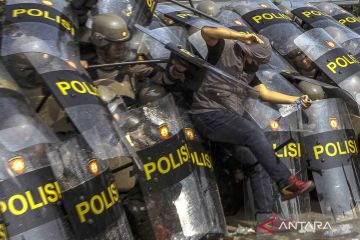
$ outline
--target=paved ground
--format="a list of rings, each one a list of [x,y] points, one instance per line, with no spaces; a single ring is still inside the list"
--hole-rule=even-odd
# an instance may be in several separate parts
[[[273,235],[269,233],[270,234],[257,234],[251,233],[247,235],[241,234],[237,234],[236,236],[223,238],[223,240],[245,240],[249,239],[266,240],[318,240],[322,239],[351,240],[360,240],[360,214],[358,219],[339,222],[335,222],[328,218],[327,218],[318,211],[314,211],[307,214],[302,215],[300,222],[304,222],[308,221],[313,224],[315,220],[316,222],[322,222],[323,226],[328,222],[331,228],[331,231],[327,226],[326,229],[318,229],[314,232],[310,231],[314,229],[310,226],[307,228],[308,232],[301,231],[299,226],[299,231],[295,231]],[[227,217],[227,222],[230,230],[234,231],[239,224],[243,227],[239,229],[246,232],[250,227],[254,226],[254,221],[248,220],[244,220],[244,216],[248,214],[241,211],[236,216]],[[332,237],[328,236],[332,233]]]

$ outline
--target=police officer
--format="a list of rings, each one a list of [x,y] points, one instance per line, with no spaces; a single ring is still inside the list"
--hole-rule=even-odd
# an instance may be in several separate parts
[[[301,181],[291,174],[285,165],[277,161],[271,145],[267,141],[263,132],[253,123],[243,118],[244,104],[242,97],[237,91],[219,76],[210,72],[207,72],[198,91],[194,95],[194,100],[191,111],[195,127],[212,141],[232,144],[236,146],[245,146],[249,148],[260,164],[277,184],[283,200],[287,200],[314,189],[314,184],[310,181]],[[260,99],[273,103],[282,104],[291,104],[301,100],[302,107],[307,108],[312,104],[308,96],[291,96],[272,91],[268,89],[256,79],[254,74],[261,64],[267,63],[271,56],[271,47],[268,39],[259,35],[239,33],[225,28],[204,27],[201,31],[203,38],[207,44],[209,53],[207,59],[210,63],[236,76],[244,82],[253,86],[259,93]],[[263,184],[257,184],[251,188],[261,188],[263,191],[254,191],[255,205],[257,211],[256,218],[258,222],[266,221],[271,217],[272,203],[263,201],[271,201],[271,190],[262,188]],[[264,182],[267,178],[261,178]],[[276,226],[272,226],[277,230]]]
[[[146,59],[146,50],[138,54],[137,49],[132,49],[132,36],[124,19],[117,15],[111,14],[99,14],[93,18],[92,33],[90,39],[96,50],[96,56],[89,60],[90,63],[98,63],[98,64],[137,60],[140,61]],[[174,84],[172,79],[178,79],[178,67],[170,63],[166,72],[156,65],[152,66],[144,64],[139,64],[128,67],[117,68],[119,67],[98,69],[94,71],[89,71],[93,78],[98,80],[94,84],[110,87],[114,89],[118,95],[125,97],[124,100],[127,105],[136,104],[129,99],[135,100],[141,89],[153,84],[166,85]]]

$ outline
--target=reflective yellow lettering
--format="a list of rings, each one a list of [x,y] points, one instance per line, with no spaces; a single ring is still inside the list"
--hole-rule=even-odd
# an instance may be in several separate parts
[[[280,158],[284,157],[283,156],[283,155],[280,150],[276,152],[275,151],[275,155]],[[273,144],[273,149],[275,150],[277,148],[277,144]]]
[[[63,19],[62,18],[61,23],[62,25],[65,29],[70,30],[71,30],[71,26],[69,22]]]
[[[335,143],[337,144],[337,148],[338,148],[340,156],[341,155],[345,155],[348,153],[346,151],[342,151],[341,146],[339,142]]]
[[[261,19],[263,18],[259,15],[256,16],[254,16],[253,19],[255,22],[259,24]]]
[[[119,194],[116,186],[114,183],[110,185],[114,200],[116,203],[119,199]]]
[[[270,20],[274,18],[274,16],[268,13],[265,13],[261,16],[265,19]]]
[[[209,154],[205,154],[205,160],[206,158],[207,165],[209,168],[213,168],[212,163],[212,162],[211,158]]]
[[[104,204],[100,196],[98,195],[96,195],[92,197],[90,201],[90,205],[93,213],[97,215],[101,214],[104,210]],[[96,208],[96,203],[95,205],[96,199],[99,204],[99,209]]]
[[[329,143],[327,144],[326,144],[325,148],[326,154],[330,156],[331,157],[335,156],[337,153],[337,149],[335,144],[333,143]],[[330,152],[330,147],[334,148],[333,149],[333,152]]]
[[[306,17],[309,18],[311,14],[311,12],[307,11],[305,11],[301,13]]]
[[[56,84],[63,95],[68,95],[67,90],[71,89],[71,87],[69,83],[67,82],[57,82]]]
[[[338,65],[343,68],[347,67],[348,65],[348,63],[342,58],[337,58],[336,61],[337,65]]]
[[[55,188],[54,184],[50,183],[49,183],[44,186],[45,193],[48,195],[48,201],[52,203],[54,203],[58,201],[59,199],[58,195]]]
[[[0,201],[0,211],[1,213],[5,213],[7,210],[7,206],[5,202],[4,201]]]
[[[25,197],[23,195],[17,194],[18,195],[13,195],[8,201],[8,207],[10,212],[14,215],[21,215],[25,213],[28,209],[28,204]],[[14,202],[17,200],[21,202],[21,207],[20,209],[16,209]]]
[[[86,90],[82,84],[78,81],[72,81],[71,83],[71,87],[74,88],[72,89],[79,93],[86,93]]]
[[[42,202],[35,204],[33,197],[30,191],[26,191],[28,192],[25,192],[25,194],[27,198],[31,209],[33,210],[39,208],[43,206],[43,203]]]
[[[157,165],[157,166],[159,173],[164,174],[168,173],[171,169],[171,167],[170,160],[166,157],[162,157],[158,160]],[[164,169],[162,165],[163,161],[165,163],[165,167]],[[170,155],[172,155],[171,153]]]
[[[170,159],[172,167],[172,169],[175,169],[179,167],[180,166],[181,166],[180,162],[177,163],[175,162],[173,154],[170,154]],[[177,149],[177,155],[181,162],[182,162],[181,158],[182,159],[179,149]]]
[[[346,22],[346,20],[344,19],[340,19],[339,22],[340,23],[344,25]]]
[[[52,18],[49,16],[49,12],[47,11],[45,11],[44,14],[44,18],[54,21],[56,21],[56,19]]]
[[[41,197],[42,201],[44,204],[45,205],[49,204],[48,203],[48,201],[45,194],[43,187],[41,186],[42,187],[38,187],[38,190]]]
[[[335,74],[336,74],[336,71],[335,70],[337,65],[333,62],[329,62],[326,66]]]
[[[352,153],[356,153],[356,148],[354,142],[351,140],[349,140],[348,143],[349,147],[349,151]]]
[[[324,153],[324,149],[323,146],[319,145],[315,146],[313,148],[316,160],[320,159],[319,158],[319,155],[323,153]]]
[[[289,146],[288,147],[289,151],[288,152],[290,157],[294,157],[293,158],[298,156],[298,154],[297,147],[295,143],[291,143],[287,145]]]
[[[151,175],[151,173],[155,172],[156,168],[156,164],[154,162],[150,162],[145,164],[144,165],[144,172],[146,176],[146,179],[149,180],[152,178]]]
[[[13,9],[12,16],[14,17],[18,17],[18,15],[26,13],[26,9],[15,9],[14,11]]]
[[[89,206],[88,202],[85,201],[80,203],[75,206],[77,213],[81,223],[85,222],[86,221],[85,214],[89,212],[90,210],[90,204]]]
[[[101,195],[103,199],[104,205],[105,203],[105,208],[108,209],[114,205],[114,202],[112,201],[109,202],[106,195],[104,191],[100,193],[102,194]]]
[[[27,12],[28,15],[31,16],[40,17],[38,16],[43,16],[43,12],[41,10],[37,9],[29,9]]]

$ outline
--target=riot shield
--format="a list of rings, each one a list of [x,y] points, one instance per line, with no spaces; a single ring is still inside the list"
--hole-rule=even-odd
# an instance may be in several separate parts
[[[350,53],[349,53],[344,49],[323,29],[316,28],[308,31],[295,39],[295,43],[317,66],[327,77],[323,77],[322,81],[338,86],[347,93],[359,104],[360,100],[359,90],[360,88],[360,65],[358,60]]]
[[[56,137],[37,119],[36,114],[32,111],[25,98],[20,92],[18,87],[7,72],[4,66],[0,62],[0,105],[1,109],[0,126],[0,158],[2,165],[0,172],[0,190],[3,220],[7,229],[9,239],[52,239],[56,240],[69,239],[73,239],[73,235],[70,228],[63,210],[59,185],[55,178],[54,174],[50,165],[50,160],[47,155],[50,146],[58,141]],[[0,235],[3,240],[3,225],[1,225]]]
[[[323,2],[325,3],[319,3],[315,4],[319,10],[320,9],[323,12],[331,16],[335,19],[341,24],[349,28],[355,32],[359,34],[360,34],[360,20],[355,16],[341,7],[333,3],[327,2]]]
[[[282,118],[276,106],[259,101],[251,100],[247,102],[247,112],[250,118],[255,121],[264,132],[268,140],[272,145],[275,151],[277,158],[287,166],[293,175],[297,175],[301,180],[307,180],[307,174],[303,148],[300,141],[300,133],[302,132],[301,119],[301,112],[299,111],[292,114],[284,118]],[[302,213],[310,212],[310,199],[309,194],[300,195],[294,199],[282,202],[276,186],[274,186],[275,199],[274,210],[286,218],[293,219],[299,219]],[[268,68],[269,69],[260,71],[257,74],[258,79],[269,89],[286,94],[296,96],[300,96],[303,94],[292,85],[278,73]]]
[[[132,240],[133,238],[124,210],[120,201],[120,196],[113,176],[111,175],[107,161],[98,161],[96,156],[86,143],[81,136],[74,135],[65,138],[63,144],[51,154],[53,164],[60,187],[65,209],[68,214],[68,218],[76,235],[77,239],[106,240]]]
[[[182,45],[182,46],[186,46],[186,39],[187,35],[185,31],[182,27],[174,26],[170,26],[168,27],[164,27],[151,30],[154,35],[160,36],[167,42],[171,42]],[[151,36],[147,35],[144,35],[143,42],[146,48],[149,49],[149,53],[151,57],[155,59],[162,58],[169,58],[171,53],[171,51],[165,48],[165,47],[161,42],[154,40]]]
[[[220,197],[217,182],[214,171],[214,167],[211,150],[210,149],[209,144],[204,141],[195,129],[186,111],[181,113],[182,128],[191,157],[194,168],[194,174],[196,174],[199,180],[201,192],[205,200],[208,213],[211,223],[211,231],[208,233],[212,236],[216,235],[217,236],[224,235],[226,232],[226,224],[224,215],[223,208]]]
[[[152,226],[155,239],[199,239],[211,231],[212,226],[206,205],[206,201],[202,196],[201,190],[197,176],[193,171],[191,162],[196,160],[191,157],[190,151],[181,128],[181,124],[178,111],[171,95],[167,96],[140,108],[131,110],[124,113],[121,122],[121,128],[126,134],[127,139],[140,158],[144,165],[144,170],[138,173],[138,179],[143,192],[144,198]],[[196,159],[198,163],[208,166],[211,165],[210,159]]]
[[[110,0],[112,1],[106,0],[98,0],[95,7],[93,13],[92,11],[92,15],[111,13],[116,15],[121,16],[126,19],[131,17],[130,16],[132,15],[133,7],[131,3],[131,1],[125,0]]]
[[[177,7],[175,7],[167,5],[159,5],[156,10],[158,12],[162,14],[166,17],[185,27],[194,27],[200,30],[203,26],[207,26],[220,27],[223,25],[217,23],[200,17],[189,11],[185,9],[181,10]]]
[[[94,16],[98,14],[111,13],[123,17],[129,24],[129,28],[133,28],[135,24],[147,25],[151,23],[152,17],[157,4],[157,0],[138,0],[134,1],[126,0],[98,0],[94,9],[93,14]]]
[[[305,111],[303,122],[304,130],[302,140],[305,145],[305,149],[316,187],[316,189],[322,212],[336,220],[343,220],[357,217],[357,210],[359,199],[359,183],[354,166],[358,165],[359,152],[358,152],[356,139],[347,108],[342,99],[332,98],[313,102],[312,106]]]
[[[50,91],[76,127],[100,159],[108,159],[122,155],[123,148],[116,133],[107,109],[102,105],[95,87],[91,84],[87,75],[81,66],[74,37],[76,37],[76,28],[71,18],[52,6],[36,3],[18,3],[14,1],[7,1],[4,16],[4,25],[2,29],[2,37],[1,54],[6,61],[9,68],[20,84],[29,87],[36,87],[43,85]],[[23,76],[28,70],[32,73],[36,72],[36,78],[31,74]],[[41,79],[40,84],[33,79]]]
[[[314,6],[303,1],[296,1],[288,2],[290,1],[285,1],[280,5],[286,8],[295,16],[295,20],[299,20],[301,26],[306,29],[311,28],[322,28],[339,43],[340,43],[342,47],[357,57],[360,52],[360,47],[359,49],[360,41],[360,35],[341,24],[337,22],[327,14],[321,11]]]
[[[272,53],[271,58],[269,63],[260,65],[259,70],[260,71],[266,70],[275,72],[279,72],[278,73],[283,71],[296,72],[295,68],[290,65],[280,54],[275,51],[272,51]]]
[[[297,47],[293,42],[294,38],[295,38],[303,32],[292,23],[290,18],[286,14],[281,12],[273,3],[267,0],[254,0],[256,1],[248,0],[243,1],[232,1],[229,6],[236,12],[257,32],[262,35],[266,36],[270,41],[273,47],[283,56],[285,56],[291,53],[296,52]]]
[[[222,25],[217,23],[200,17],[189,11],[178,6],[158,5],[156,11],[160,14],[164,16],[164,18],[169,19],[177,25],[179,25],[188,30],[188,39],[191,44],[191,46],[196,54],[196,55],[200,55],[204,60],[207,55],[207,48],[206,44],[202,39],[200,29],[205,26],[219,27],[223,27]]]

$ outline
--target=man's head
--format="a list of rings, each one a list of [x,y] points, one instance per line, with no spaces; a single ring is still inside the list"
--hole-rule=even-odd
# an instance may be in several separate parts
[[[105,62],[111,62],[117,60],[124,60],[129,53],[129,49],[126,43],[130,38],[130,33],[126,22],[119,16],[112,14],[100,14],[95,16],[93,21],[91,39],[92,43],[97,47],[100,57],[104,58]]]
[[[243,53],[244,53],[244,71],[249,74],[255,73],[258,69],[261,64],[265,64],[269,62],[271,57],[272,51],[272,49],[269,41],[266,37],[259,35],[257,36],[264,42],[260,44],[249,45],[239,41],[238,43],[241,48]]]

